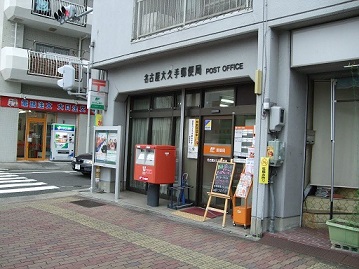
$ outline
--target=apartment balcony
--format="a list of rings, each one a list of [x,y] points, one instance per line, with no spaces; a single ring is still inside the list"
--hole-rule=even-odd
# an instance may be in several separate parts
[[[0,71],[5,81],[22,83],[54,88],[57,87],[57,80],[63,76],[57,72],[58,68],[66,64],[71,63],[75,69],[75,77],[76,81],[86,81],[86,79],[82,80],[83,76],[83,66],[89,62],[82,61],[78,58],[69,56],[52,53],[43,53],[19,48],[9,47],[5,47],[1,49],[0,64]]]
[[[44,31],[48,31],[67,36],[76,37],[81,37],[91,34],[92,18],[92,14],[81,17],[79,21],[73,22],[68,22],[61,25],[54,17],[54,13],[61,9],[61,6],[74,5],[77,11],[77,14],[81,14],[89,8],[76,2],[86,2],[83,0],[66,1],[60,0],[4,0],[4,10],[5,18],[10,21],[20,23],[32,28],[38,29]]]
[[[137,39],[172,29],[184,27],[191,24],[227,14],[232,13],[239,14],[252,11],[253,9],[253,0],[175,0],[171,1],[155,0],[136,0],[133,35],[133,39]]]

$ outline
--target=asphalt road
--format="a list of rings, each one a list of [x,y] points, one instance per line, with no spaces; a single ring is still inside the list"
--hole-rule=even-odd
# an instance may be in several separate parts
[[[67,191],[86,189],[90,188],[91,182],[90,177],[74,171],[61,171],[27,170],[8,170],[8,171],[0,173],[0,198],[4,198],[25,196]]]

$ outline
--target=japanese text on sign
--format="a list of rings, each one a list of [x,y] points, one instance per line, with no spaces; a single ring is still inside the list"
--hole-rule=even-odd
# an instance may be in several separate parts
[[[201,65],[197,65],[195,66],[184,67],[178,68],[173,69],[175,70],[159,71],[154,73],[146,74],[145,74],[144,78],[144,82],[147,83],[158,82],[164,80],[176,79],[180,77],[184,78],[185,77],[191,77],[199,75],[202,75],[202,67]]]
[[[214,178],[213,187],[212,192],[224,194],[228,194],[230,187],[232,179],[234,168],[235,167],[233,163],[224,163],[218,162],[216,172]]]
[[[203,69],[201,64],[193,65],[185,67],[180,67],[172,69],[153,72],[144,75],[144,83],[150,83],[182,78],[199,76],[202,75],[202,69],[205,70],[205,75],[211,75],[216,74],[222,72],[226,73],[227,72],[242,70],[244,69],[244,65],[242,62],[233,63],[216,66],[208,67]]]
[[[259,173],[259,183],[262,184],[268,184],[269,170],[269,158],[267,157],[261,157]]]
[[[75,104],[67,103],[52,101],[48,101],[29,99],[22,98],[10,97],[1,96],[1,101],[0,106],[4,107],[8,107],[26,109],[30,109],[38,111],[56,112],[73,113],[86,114],[87,110],[86,105]]]
[[[190,158],[197,159],[198,155],[198,151],[199,135],[199,119],[189,119],[189,123],[188,140],[188,148],[187,157]]]

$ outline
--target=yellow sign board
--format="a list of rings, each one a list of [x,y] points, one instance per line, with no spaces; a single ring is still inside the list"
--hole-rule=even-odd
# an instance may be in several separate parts
[[[269,157],[261,157],[259,173],[259,183],[262,184],[268,184],[269,172]]]
[[[96,114],[95,117],[95,126],[103,126],[103,118],[102,114]]]

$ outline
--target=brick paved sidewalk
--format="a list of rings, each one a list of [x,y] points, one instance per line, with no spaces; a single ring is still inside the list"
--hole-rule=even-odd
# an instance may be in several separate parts
[[[79,205],[85,198],[78,196],[6,204],[0,207],[0,225],[1,229],[0,240],[0,268],[72,268],[179,268],[183,269],[192,268],[310,268],[350,268],[338,263],[325,261],[311,256],[245,239],[225,233],[203,228],[186,223],[178,222],[146,210],[134,210],[117,205],[94,202],[85,202]]]

